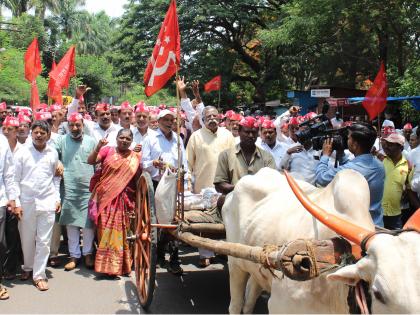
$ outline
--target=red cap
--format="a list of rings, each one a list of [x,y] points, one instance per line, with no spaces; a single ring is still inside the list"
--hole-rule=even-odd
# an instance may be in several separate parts
[[[403,128],[405,130],[412,130],[413,128],[411,124],[412,123],[406,123]]]
[[[352,126],[353,122],[351,121],[345,121],[343,124],[343,126],[347,127]]]
[[[102,103],[100,103],[96,105],[95,110],[98,111],[106,111],[110,110],[110,106],[108,104]]]
[[[250,128],[258,128],[258,124],[257,120],[253,117],[251,116],[247,116],[242,119],[239,124],[242,126]]]
[[[139,102],[136,106],[136,110],[135,111],[136,113],[141,112],[149,113],[150,112],[150,108],[146,106],[147,105],[143,102]]]
[[[161,104],[157,107],[161,110],[163,110],[167,108],[168,107],[164,104]]]
[[[225,113],[225,117],[229,119],[231,119],[232,116],[236,114],[233,110],[229,110]]]
[[[51,113],[49,112],[36,112],[34,115],[34,120],[47,120],[52,118]]]
[[[290,125],[298,125],[300,124],[300,120],[299,117],[291,117],[288,123]]]
[[[41,104],[37,106],[37,110],[40,111],[44,111],[44,112],[48,111],[48,105],[44,103],[41,103]]]
[[[123,101],[125,102],[121,103],[119,110],[121,110],[128,109],[133,110],[133,109],[129,103],[128,101]]]
[[[275,126],[273,121],[269,120],[265,120],[262,124],[261,127],[265,129],[275,129]]]
[[[3,124],[3,126],[10,127],[19,127],[19,120],[15,117],[11,116],[7,116],[4,121]]]
[[[87,120],[92,121],[92,118],[89,114],[85,113],[83,119]]]
[[[26,116],[31,116],[31,112],[30,112],[29,108],[24,107],[26,108],[21,108],[19,112],[19,114],[22,114]]]
[[[387,137],[389,135],[393,133],[395,133],[395,128],[394,128],[390,126],[385,126],[387,127],[383,127],[381,131],[382,131],[382,135],[383,137]]]
[[[73,113],[69,115],[67,119],[69,123],[70,122],[75,122],[79,120],[83,120],[83,116],[79,113],[77,112],[73,112]]]
[[[5,102],[1,102],[0,105],[0,110],[6,110],[7,108],[7,104]]]
[[[234,113],[234,114],[230,116],[230,120],[239,121],[240,121],[244,118],[243,117],[242,115],[238,113]]]
[[[304,120],[308,120],[312,119],[316,116],[318,115],[314,112],[309,112],[304,116]]]
[[[21,114],[23,115],[19,114],[18,116],[19,122],[19,124],[26,123],[30,124],[31,122],[30,116],[29,118],[28,116]]]
[[[49,111],[50,112],[58,111],[61,110],[61,105],[57,104],[54,104],[50,106]]]

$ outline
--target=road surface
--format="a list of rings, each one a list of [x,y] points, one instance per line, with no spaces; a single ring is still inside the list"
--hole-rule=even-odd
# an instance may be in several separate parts
[[[157,273],[157,286],[152,304],[147,311],[143,310],[138,303],[133,273],[131,277],[123,277],[116,279],[110,279],[97,274],[81,265],[74,270],[69,272],[64,271],[63,267],[55,269],[48,268],[47,273],[49,280],[50,291],[40,292],[32,285],[31,281],[23,282],[18,279],[2,282],[9,289],[10,299],[5,301],[0,301],[0,314],[17,313],[49,314],[56,313],[97,314],[126,314],[153,313],[172,314],[186,313],[207,314],[211,313],[218,314],[228,312],[229,298],[229,280],[226,262],[220,259],[214,264],[204,269],[197,268],[198,257],[197,252],[189,247],[181,247],[181,261],[185,272],[182,277],[173,276],[164,269],[158,268]],[[254,313],[267,313],[266,299],[260,298]],[[62,261],[67,260],[63,254]]]

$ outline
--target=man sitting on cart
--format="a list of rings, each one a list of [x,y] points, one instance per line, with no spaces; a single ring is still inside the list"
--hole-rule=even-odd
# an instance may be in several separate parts
[[[217,191],[225,195],[231,192],[240,178],[246,175],[255,175],[262,167],[268,167],[276,169],[275,161],[272,155],[255,145],[258,135],[258,124],[255,118],[249,116],[242,119],[239,124],[239,131],[240,143],[231,148],[224,151],[219,155],[218,163],[214,180],[214,184]],[[221,204],[224,200],[223,196],[219,198],[219,204]]]

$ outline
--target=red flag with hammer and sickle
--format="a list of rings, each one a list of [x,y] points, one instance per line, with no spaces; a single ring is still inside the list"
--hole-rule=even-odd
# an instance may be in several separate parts
[[[175,0],[172,0],[162,25],[151,57],[148,62],[147,67],[144,74],[145,94],[149,97],[161,89],[176,72],[180,65],[180,37],[177,13]]]
[[[375,79],[373,84],[367,92],[362,104],[369,116],[370,120],[372,120],[380,113],[385,109],[387,100],[387,94],[388,94],[386,73],[385,68],[383,62],[382,62],[378,73]]]
[[[204,91],[208,93],[209,92],[219,90],[221,89],[221,75],[219,75],[208,81],[210,82],[205,83],[204,87]]]

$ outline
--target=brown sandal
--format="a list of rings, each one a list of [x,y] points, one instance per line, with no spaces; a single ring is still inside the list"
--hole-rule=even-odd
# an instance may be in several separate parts
[[[8,297],[10,297],[6,288],[2,287],[0,287],[0,300],[6,300],[10,298]]]
[[[22,281],[26,281],[31,277],[32,273],[31,271],[23,271],[21,275],[20,276],[20,280]]]
[[[39,280],[34,280],[34,284],[36,288],[40,291],[47,291],[49,289],[48,285],[47,280],[43,279],[37,279]]]

